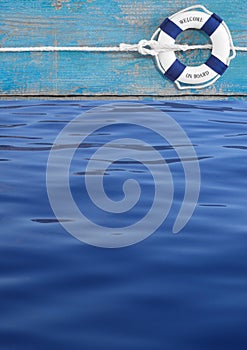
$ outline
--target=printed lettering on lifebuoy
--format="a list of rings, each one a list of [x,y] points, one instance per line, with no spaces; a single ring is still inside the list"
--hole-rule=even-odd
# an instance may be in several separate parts
[[[182,19],[178,22],[182,25],[186,23],[193,22],[203,22],[203,18],[201,17],[186,17]]]

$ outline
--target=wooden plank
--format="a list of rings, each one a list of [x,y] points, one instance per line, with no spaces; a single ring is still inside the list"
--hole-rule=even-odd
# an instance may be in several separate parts
[[[203,90],[193,91],[180,91],[169,81],[158,72],[151,57],[144,57],[134,53],[94,53],[63,52],[59,53],[0,53],[1,68],[0,73],[0,96],[41,96],[173,96],[198,96],[247,95],[247,78],[246,71],[247,53],[239,53],[229,68],[220,80],[213,86]],[[0,0],[0,43],[1,47],[14,46],[29,46],[52,45],[66,46],[81,45],[105,46],[119,44],[120,42],[135,43],[144,38],[149,39],[164,18],[185,7],[198,3],[194,1],[173,1],[169,0],[165,2],[154,0],[53,0],[19,0],[15,2],[11,0]],[[247,41],[246,18],[246,4],[238,0],[228,2],[208,0],[203,3],[207,8],[223,17],[231,30],[235,45],[246,46]]]

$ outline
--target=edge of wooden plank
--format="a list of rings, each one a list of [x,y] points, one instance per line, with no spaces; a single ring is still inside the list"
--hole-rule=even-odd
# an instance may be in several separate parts
[[[9,100],[60,100],[67,101],[72,100],[70,101],[83,100],[87,101],[94,100],[126,100],[124,101],[133,100],[138,100],[136,101],[145,100],[205,100],[203,101],[212,100],[247,100],[247,94],[232,94],[210,95],[193,95],[189,94],[179,95],[119,95],[80,95],[82,96],[74,95],[40,95],[0,95],[0,101]]]

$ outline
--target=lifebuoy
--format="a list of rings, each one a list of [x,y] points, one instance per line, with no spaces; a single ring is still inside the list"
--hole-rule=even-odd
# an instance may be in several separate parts
[[[180,33],[188,29],[196,29],[204,31],[210,38],[212,42],[212,51],[210,56],[206,62],[198,66],[187,66],[178,60],[174,52],[160,52],[156,57],[157,64],[160,70],[181,89],[188,88],[203,88],[215,82],[225,71],[228,67],[231,59],[235,57],[236,53],[234,47],[229,29],[223,20],[217,15],[209,11],[202,5],[190,7],[175,14],[165,19],[158,29],[154,34],[152,38],[158,41],[160,45],[174,45],[177,37]],[[202,11],[194,10],[199,7]]]

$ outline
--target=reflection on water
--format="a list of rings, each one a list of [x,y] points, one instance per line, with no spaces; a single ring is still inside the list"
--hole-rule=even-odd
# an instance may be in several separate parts
[[[1,349],[51,349],[164,350],[220,350],[247,349],[246,324],[247,302],[247,256],[246,177],[247,173],[246,152],[247,123],[246,118],[247,104],[243,102],[152,102],[152,106],[169,113],[183,128],[191,139],[199,158],[202,179],[200,196],[196,211],[188,224],[179,235],[171,235],[171,229],[178,212],[184,189],[183,169],[174,149],[155,136],[147,134],[148,141],[164,156],[173,174],[175,190],[173,205],[166,221],[153,235],[139,244],[123,249],[100,249],[83,244],[75,239],[64,230],[51,210],[46,191],[46,165],[50,149],[55,139],[66,123],[84,111],[104,103],[95,101],[57,102],[29,102],[1,101],[0,106],[0,158],[1,164],[0,205],[0,271]],[[146,169],[137,162],[126,159],[115,162],[104,174],[107,194],[117,199],[123,198],[122,183],[129,178],[141,179],[143,186],[142,195],[145,203],[130,217],[122,216],[116,219],[124,225],[140,217],[149,205],[153,192],[152,178]],[[130,138],[138,131],[132,126],[122,130],[116,127],[105,130],[98,130],[88,143],[83,143],[75,154],[70,170],[71,190],[80,207],[84,208],[83,178],[85,174],[84,163],[96,149],[113,137],[122,137],[126,131]],[[101,212],[87,205],[87,214],[97,221],[102,219]],[[97,177],[103,174],[96,170],[86,175]],[[59,145],[64,151],[74,145]],[[69,217],[62,219],[70,221]]]

